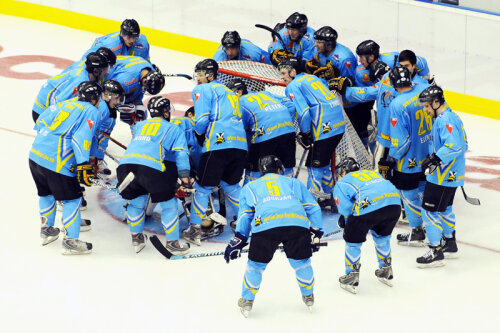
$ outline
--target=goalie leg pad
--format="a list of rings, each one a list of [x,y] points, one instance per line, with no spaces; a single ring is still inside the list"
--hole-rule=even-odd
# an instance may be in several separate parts
[[[297,280],[302,296],[307,296],[313,293],[314,289],[314,283],[315,283],[313,270],[311,264],[311,258],[297,260],[289,258],[289,262],[292,267],[295,271]]]
[[[162,210],[161,215],[161,221],[163,228],[165,232],[167,241],[173,241],[179,239],[179,219],[177,211],[177,201],[174,197],[171,200],[165,201],[159,203]]]
[[[266,268],[268,264],[253,261],[249,259],[247,263],[247,267],[244,276],[242,287],[242,298],[249,300],[254,300],[257,292],[259,291],[262,279],[262,275]]]
[[[65,228],[67,237],[75,239],[79,238],[81,219],[80,206],[83,198],[79,198],[71,200],[62,200],[63,205],[62,220],[64,228]]]
[[[138,233],[142,233],[143,231],[145,220],[145,208],[148,199],[148,195],[142,195],[138,197],[130,200],[127,207],[127,223],[129,226],[131,233],[135,234]]]
[[[41,217],[44,224],[48,226],[54,226],[57,209],[56,208],[56,201],[53,195],[47,195],[49,196],[44,196],[39,198],[40,217]]]
[[[209,195],[211,195],[212,187],[206,186],[201,186],[196,182],[194,187],[196,191],[191,204],[190,217],[190,224],[200,225],[204,216],[205,216],[209,201]]]

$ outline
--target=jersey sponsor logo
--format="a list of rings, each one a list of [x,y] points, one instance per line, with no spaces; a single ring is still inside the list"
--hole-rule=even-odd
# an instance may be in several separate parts
[[[327,122],[322,124],[322,133],[327,133],[331,131],[332,130],[331,126],[331,122]]]
[[[134,48],[139,49],[145,49],[145,46],[141,43],[136,43],[134,46]]]
[[[199,93],[195,93],[195,102],[197,102],[198,98],[202,95]]]
[[[392,126],[395,127],[398,121],[397,122],[397,118],[392,118],[391,116],[390,121]]]
[[[134,83],[139,81],[139,79],[137,78],[135,78],[129,81],[125,81],[124,84],[126,85],[130,85]]]
[[[456,181],[457,176],[457,172],[455,171],[450,171],[448,176],[447,181],[450,182]]]
[[[367,82],[370,81],[370,78],[368,73],[364,73],[363,78],[363,82]]]
[[[338,54],[333,54],[332,57],[336,62],[339,62],[340,58]]]
[[[88,125],[90,129],[91,131],[93,127],[93,126],[95,123],[95,122],[91,120],[87,120]]]
[[[224,132],[220,132],[222,133],[216,133],[216,144],[220,144],[226,141],[224,137]]]
[[[259,226],[262,222],[261,218],[260,216],[256,216],[255,219],[254,227],[255,225],[255,227]]]
[[[111,51],[115,52],[117,50],[122,48],[123,44],[119,44],[119,45],[113,48],[111,48]]]
[[[446,128],[451,135],[453,129],[453,125],[449,124],[446,124]]]
[[[408,161],[408,168],[411,169],[417,166],[416,158],[409,158]]]
[[[261,126],[261,127],[257,129],[257,137],[260,137],[264,135],[265,133],[265,131],[264,126]]]
[[[362,209],[367,208],[371,203],[368,198],[367,196],[361,203],[360,205]]]

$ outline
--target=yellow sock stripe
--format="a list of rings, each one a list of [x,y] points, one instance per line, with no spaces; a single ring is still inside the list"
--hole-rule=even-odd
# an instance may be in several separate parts
[[[433,225],[437,227],[438,229],[442,231],[442,226],[439,225],[435,223],[434,219],[429,215],[429,212],[425,211],[425,215]]]
[[[127,219],[127,223],[131,226],[133,227],[136,226],[141,223],[141,222],[145,217],[145,213],[143,212],[140,216],[138,220],[137,221],[137,222],[134,221],[129,219],[128,217]]]
[[[299,286],[300,286],[304,288],[309,289],[309,290],[312,289],[315,283],[315,282],[314,278],[312,282],[310,283],[312,284],[307,284],[303,283],[297,279]]]
[[[49,207],[45,209],[40,211],[40,215],[42,216],[46,216],[51,215],[51,214],[54,210],[56,206],[55,200],[54,203]]]
[[[194,198],[192,203],[196,214],[201,218],[205,215],[206,209],[204,211],[197,203],[196,198]]]
[[[175,230],[176,226],[177,226],[179,221],[177,217],[175,220],[175,223],[172,224],[171,227],[167,228],[164,224],[163,227],[164,229],[167,234],[169,234],[173,231]]]
[[[227,196],[228,200],[236,206],[239,207],[239,200],[235,200],[235,199],[228,195]]]
[[[450,227],[453,228],[455,228],[455,224],[454,220],[452,223],[451,221],[449,222],[442,216],[440,216],[440,219]]]
[[[259,290],[260,286],[256,288],[254,288],[250,287],[248,283],[247,282],[246,278],[245,276],[243,283],[244,281],[244,284],[245,288],[251,292],[255,295]]]
[[[79,206],[76,210],[76,214],[71,218],[70,222],[67,223],[63,222],[64,226],[65,229],[69,228],[74,222],[80,214]]]

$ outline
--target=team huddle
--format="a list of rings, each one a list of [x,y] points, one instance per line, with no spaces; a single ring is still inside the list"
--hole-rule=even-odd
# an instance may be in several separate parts
[[[161,209],[161,223],[166,236],[166,245],[152,243],[163,252],[175,256],[187,255],[191,244],[201,246],[203,240],[218,235],[225,225],[225,203],[237,215],[230,225],[235,233],[223,254],[226,261],[237,259],[246,245],[250,244],[239,307],[245,318],[251,309],[266,267],[281,244],[296,275],[303,301],[310,309],[314,303],[314,276],[310,258],[320,247],[323,234],[322,208],[340,213],[338,223],[345,241],[345,274],[338,279],[341,287],[355,294],[359,283],[361,248],[369,231],[374,241],[379,267],[374,274],[382,283],[392,286],[391,234],[404,210],[412,231],[396,235],[399,245],[429,246],[428,252],[416,259],[418,267],[444,266],[445,259],[459,256],[455,236],[455,217],[452,208],[456,188],[464,184],[467,138],[462,122],[445,101],[443,90],[431,79],[426,59],[409,50],[381,54],[379,46],[374,40],[365,40],[356,47],[356,55],[338,41],[337,32],[328,25],[316,30],[308,26],[307,16],[296,12],[272,30],[273,40],[266,51],[232,31],[225,32],[213,58],[200,61],[194,68],[196,86],[192,92],[193,105],[182,118],[170,118],[174,107],[165,96],[154,96],[144,105],[144,94],[158,95],[165,85],[165,75],[150,60],[148,40],[134,19],[123,20],[120,31],[97,38],[80,60],[46,82],[36,98],[32,112],[37,134],[29,155],[29,166],[39,194],[42,245],[47,245],[58,239],[60,231],[55,225],[57,202],[62,203],[63,254],[84,254],[92,252],[92,244],[81,240],[79,232],[90,229],[90,221],[82,218],[81,211],[86,205],[83,186],[106,185],[111,172],[104,160],[111,133],[118,119],[130,126],[132,137],[116,170],[118,185],[115,189],[127,201],[126,216],[135,252],[139,253],[145,246],[148,238],[144,231],[146,215],[157,204]],[[223,84],[218,79],[220,62],[232,60],[264,63],[276,68],[286,86],[284,95],[263,91],[252,91],[248,80],[236,77]],[[362,168],[353,156],[335,160],[335,150],[346,133],[346,116],[373,160],[374,170]],[[296,179],[296,141],[306,150],[307,185]],[[181,233],[177,207],[180,199],[190,226]],[[212,196],[219,196],[219,213],[215,212]]]

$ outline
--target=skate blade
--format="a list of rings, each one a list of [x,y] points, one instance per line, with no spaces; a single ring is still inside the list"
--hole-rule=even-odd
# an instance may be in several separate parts
[[[198,246],[201,246],[201,239],[191,239],[184,237],[183,237],[186,242],[194,244]]]
[[[84,226],[80,226],[80,232],[86,232],[91,230],[91,226],[89,224],[88,226],[86,225]]]
[[[53,242],[59,238],[59,235],[55,236],[51,236],[44,238],[42,238],[42,245],[44,246],[49,244]]]
[[[68,249],[63,249],[62,254],[65,255],[78,255],[89,254],[93,251],[91,250],[79,251]]]
[[[354,294],[357,294],[357,286],[348,285],[340,283],[340,287],[345,290],[350,292]]]
[[[214,212],[208,216],[210,220],[214,221],[215,222],[225,226],[227,223],[227,219],[220,214],[216,212]]]
[[[445,259],[455,259],[459,258],[459,256],[458,252],[445,252],[444,255]]]
[[[248,318],[249,312],[251,310],[248,310],[244,308],[240,308],[240,311],[245,318]]]
[[[423,247],[428,245],[423,241],[398,241],[398,245],[406,246],[411,247]]]
[[[138,253],[142,251],[145,247],[145,243],[141,243],[143,244],[135,245],[134,244],[134,249],[136,253]]]
[[[439,261],[435,261],[429,264],[421,264],[417,263],[417,267],[420,268],[432,268],[443,267],[445,264],[444,260],[437,260]]]
[[[311,306],[307,306],[308,309],[311,314],[313,311],[313,307]]]
[[[378,277],[378,280],[384,284],[390,287],[393,287],[393,283],[391,278],[391,280],[384,278],[382,278]]]

